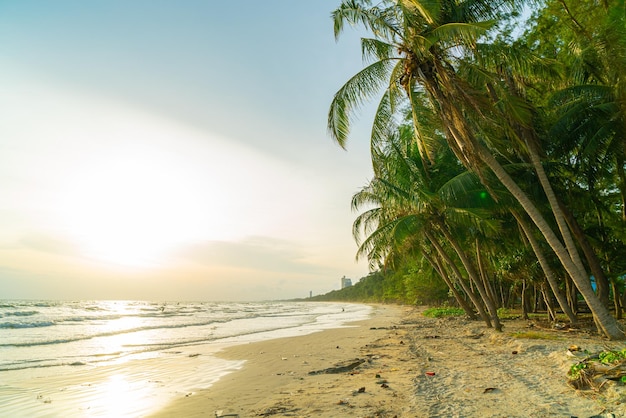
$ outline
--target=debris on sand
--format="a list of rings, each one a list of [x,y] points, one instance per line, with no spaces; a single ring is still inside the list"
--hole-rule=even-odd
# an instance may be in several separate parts
[[[626,383],[626,349],[619,351],[612,351],[608,350],[593,354],[589,354],[581,360],[573,364],[568,371],[569,384],[575,388],[581,390],[587,389],[600,390],[609,383],[613,382],[618,384],[622,384]],[[568,353],[581,352],[580,347],[572,346],[568,349]]]
[[[348,360],[337,364],[333,367],[328,368],[316,371],[312,371],[308,373],[309,375],[328,374],[334,374],[347,372],[352,370],[362,364],[366,361],[365,359],[355,358],[357,359]]]

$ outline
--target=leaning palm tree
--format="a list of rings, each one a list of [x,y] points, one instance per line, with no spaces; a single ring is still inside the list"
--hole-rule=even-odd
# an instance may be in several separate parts
[[[458,234],[453,234],[452,229],[465,230],[493,227],[493,223],[484,219],[485,212],[469,206],[461,205],[467,184],[474,185],[447,146],[440,146],[436,152],[433,148],[432,163],[428,166],[416,150],[416,144],[411,141],[413,125],[401,126],[398,135],[390,135],[374,149],[373,160],[376,176],[366,187],[353,197],[353,207],[358,210],[365,204],[375,204],[356,219],[354,231],[357,238],[364,232],[367,237],[360,246],[358,255],[366,255],[370,262],[388,258],[393,251],[403,251],[403,247],[434,247],[440,260],[451,268],[457,280],[487,324],[501,330],[494,299],[479,276],[475,263],[463,247]],[[445,281],[443,269],[431,262]],[[473,293],[471,287],[477,290],[478,296]],[[483,306],[487,307],[488,315],[483,311]],[[432,132],[433,138],[437,137],[436,132]]]
[[[575,220],[581,222],[582,229],[574,221],[572,231],[580,244],[596,281],[600,298],[608,305],[609,287],[604,272],[615,278],[619,270],[607,255],[625,242],[621,232],[626,224],[626,177],[624,166],[626,159],[626,84],[624,74],[626,63],[626,30],[623,1],[607,1],[597,4],[590,2],[568,2],[561,0],[550,0],[536,18],[537,32],[550,28],[550,37],[538,38],[529,33],[524,41],[539,55],[558,59],[566,70],[559,91],[552,95],[548,108],[557,121],[550,126],[546,150],[566,174],[562,177],[572,204],[572,211],[584,214]],[[565,24],[555,27],[552,23],[559,17]],[[614,290],[614,300],[619,317],[619,301]],[[587,238],[596,242],[594,252]],[[596,251],[603,259],[603,267],[596,256]],[[555,48],[556,45],[568,45],[568,48]],[[615,230],[608,225],[619,226]]]
[[[377,110],[370,140],[374,146],[386,135],[397,120],[397,113],[400,103],[407,102],[412,112],[416,142],[424,156],[430,159],[429,136],[421,135],[419,105],[414,99],[417,93],[426,93],[432,112],[440,122],[448,144],[462,163],[483,179],[486,170],[491,171],[519,203],[542,233],[587,302],[601,331],[611,339],[625,338],[623,333],[614,319],[596,297],[586,275],[575,255],[568,252],[541,212],[503,167],[484,142],[480,131],[475,128],[481,123],[494,124],[490,110],[493,105],[491,97],[483,90],[475,87],[456,72],[461,58],[471,56],[480,37],[493,27],[493,20],[522,3],[509,0],[494,1],[478,0],[455,1],[451,0],[427,1],[412,0],[384,1],[373,7],[368,0],[345,0],[333,14],[336,36],[342,32],[345,23],[362,25],[373,33],[375,38],[362,40],[364,58],[374,61],[347,82],[336,94],[331,104],[328,125],[330,133],[341,146],[345,146],[353,113],[364,101],[374,97],[380,87],[385,89]]]
[[[624,168],[626,157],[626,84],[624,73],[626,62],[626,28],[622,2],[614,1],[603,2],[602,7],[586,2],[550,1],[545,12],[538,17],[538,25],[544,28],[547,14],[560,16],[571,25],[565,25],[548,40],[531,43],[538,53],[553,54],[566,64],[565,87],[553,95],[550,108],[556,120],[550,129],[552,155],[567,172],[569,194],[573,196],[577,193],[585,199],[571,199],[575,205],[574,210],[580,213],[580,204],[592,204],[582,222],[586,231],[593,231],[595,246],[604,260],[604,271],[615,278],[619,274],[614,263],[609,263],[609,254],[625,242],[622,235],[626,221],[626,174]],[[607,304],[609,297],[608,282],[597,259],[586,242],[587,236],[579,233],[582,248],[587,256],[591,270],[596,279],[599,294]],[[567,43],[572,46],[564,51],[547,46],[552,42]],[[614,302],[619,302],[614,291]],[[620,306],[615,306],[619,316]]]

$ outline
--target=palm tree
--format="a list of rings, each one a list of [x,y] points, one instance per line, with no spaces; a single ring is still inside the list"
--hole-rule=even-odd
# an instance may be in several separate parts
[[[439,259],[450,267],[459,283],[487,324],[500,330],[501,326],[497,314],[497,308],[492,296],[481,279],[473,261],[463,248],[457,234],[452,234],[452,224],[462,224],[464,229],[479,229],[484,226],[494,227],[480,218],[486,213],[475,208],[459,205],[468,184],[474,186],[472,180],[442,141],[438,150],[432,149],[430,165],[425,164],[412,139],[413,125],[403,125],[396,135],[390,135],[373,149],[373,160],[376,176],[367,186],[353,197],[353,208],[358,210],[365,204],[375,204],[358,217],[354,227],[355,237],[360,237],[362,230],[367,237],[360,246],[358,255],[366,255],[371,262],[379,263],[388,260],[394,251],[407,252],[406,248],[433,246]],[[450,243],[456,257],[452,257],[442,246],[443,241]],[[435,262],[430,262],[445,280],[445,270]],[[468,279],[479,292],[479,296],[473,294],[470,287],[464,284]],[[489,316],[484,313],[483,305],[488,308]],[[438,137],[434,131],[431,136]]]
[[[621,272],[608,254],[624,244],[623,233],[626,222],[626,175],[623,168],[626,158],[626,85],[624,70],[626,63],[626,25],[622,2],[604,1],[601,8],[590,2],[548,1],[545,10],[537,16],[537,28],[543,32],[550,25],[552,31],[549,37],[541,39],[527,33],[527,42],[537,53],[559,59],[567,70],[560,91],[553,95],[550,103],[551,115],[556,119],[549,132],[550,140],[546,149],[560,165],[560,170],[565,170],[567,183],[565,196],[576,196],[571,199],[575,211],[586,216],[578,217],[585,225],[585,231],[577,225],[576,219],[565,211],[574,233],[579,242],[598,285],[598,296],[607,304],[609,296],[608,282],[589,241],[595,241],[594,248],[602,255],[605,271],[611,275],[618,318],[621,311],[615,288],[615,279]],[[565,23],[554,28],[552,24],[555,18],[559,18]],[[586,202],[593,203],[592,207],[582,208]],[[558,45],[570,45],[560,49]]]
[[[495,124],[489,119],[492,102],[491,96],[462,78],[457,72],[461,58],[472,56],[478,39],[493,27],[493,20],[522,2],[473,0],[459,2],[450,0],[430,1],[407,0],[395,2],[382,1],[379,6],[370,7],[369,1],[345,0],[334,13],[336,36],[340,34],[345,23],[361,24],[374,33],[376,39],[363,39],[364,58],[376,60],[346,83],[336,94],[331,104],[328,124],[330,133],[341,146],[345,146],[353,111],[384,86],[385,90],[374,120],[371,139],[373,145],[379,142],[394,124],[399,103],[407,100],[412,111],[416,142],[425,156],[430,160],[429,137],[421,134],[418,102],[414,99],[416,94],[425,93],[428,98],[431,110],[440,123],[448,144],[462,163],[484,179],[485,169],[489,169],[515,198],[530,217],[548,242],[587,302],[601,331],[611,339],[625,338],[618,324],[596,297],[586,274],[575,254],[566,249],[539,210],[522,189],[510,176],[483,142],[477,122]],[[536,154],[530,153],[541,182],[549,195],[551,190]]]
[[[419,248],[422,256],[426,261],[441,278],[446,284],[452,293],[456,301],[459,305],[466,313],[470,319],[475,320],[476,317],[472,309],[457,288],[457,282],[461,288],[462,287],[466,294],[474,294],[470,288],[466,287],[464,282],[459,282],[452,278],[445,267],[444,262],[440,256],[434,251],[429,251],[424,244]],[[473,295],[474,299],[477,299],[475,295]],[[482,305],[479,305],[482,310]]]
[[[595,249],[601,254],[606,272],[612,275],[613,284],[620,271],[607,261],[613,257],[607,255],[616,247],[616,242],[624,244],[623,233],[626,223],[626,175],[624,168],[626,156],[626,85],[624,70],[626,63],[626,26],[622,2],[606,1],[601,7],[587,2],[568,2],[560,0],[549,2],[545,12],[537,16],[537,26],[543,31],[547,20],[559,15],[565,23],[547,39],[540,41],[529,36],[528,42],[539,53],[556,57],[566,64],[566,86],[552,96],[551,108],[556,110],[550,114],[556,119],[550,130],[552,146],[548,149],[566,171],[568,183],[566,196],[585,196],[584,200],[569,199],[575,204],[574,211],[588,215],[581,218],[586,234],[580,227],[573,231],[580,243],[598,285],[598,295],[608,304],[609,293],[608,282],[587,240],[596,241]],[[571,48],[554,48],[551,44],[569,44]],[[594,204],[582,212],[581,203],[588,202]],[[614,302],[620,303],[614,292]],[[620,309],[616,307],[619,316]]]
[[[533,234],[533,233],[525,219],[518,213],[515,211],[511,211],[517,221],[525,236],[532,248],[545,274],[546,279],[562,310],[568,317],[569,321],[574,324],[578,322],[574,313],[568,304],[564,294],[560,291],[556,276]]]

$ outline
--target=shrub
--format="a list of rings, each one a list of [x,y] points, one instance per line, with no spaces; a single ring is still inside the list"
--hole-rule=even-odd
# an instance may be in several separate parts
[[[423,314],[424,316],[436,318],[442,317],[457,316],[464,316],[465,312],[463,309],[454,307],[440,307],[436,308],[430,308],[424,311]]]

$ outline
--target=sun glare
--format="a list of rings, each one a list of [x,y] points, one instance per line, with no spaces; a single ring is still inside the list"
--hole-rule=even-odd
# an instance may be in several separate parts
[[[182,243],[199,239],[206,226],[209,214],[203,212],[207,205],[201,200],[202,188],[193,186],[200,181],[189,176],[183,165],[175,166],[170,159],[144,153],[125,153],[121,156],[105,158],[93,165],[84,167],[79,171],[79,176],[72,181],[62,202],[60,211],[65,227],[72,239],[78,242],[79,246],[87,257],[124,266],[139,267],[158,267],[162,256]]]
[[[152,396],[152,391],[151,387],[135,377],[122,373],[110,375],[107,380],[100,384],[96,385],[97,396],[92,400],[92,404],[90,409],[94,410],[94,415],[109,417],[138,416],[142,413],[145,413],[158,405],[159,400]]]

